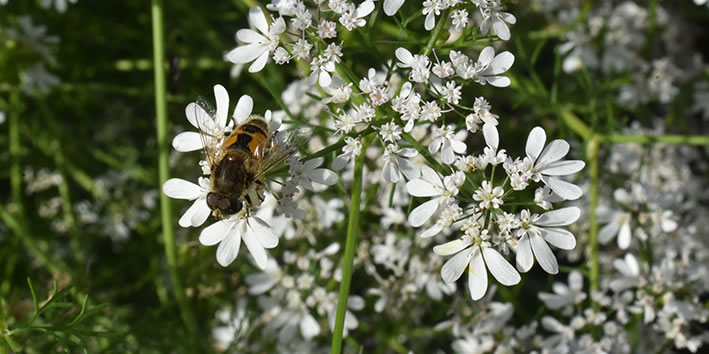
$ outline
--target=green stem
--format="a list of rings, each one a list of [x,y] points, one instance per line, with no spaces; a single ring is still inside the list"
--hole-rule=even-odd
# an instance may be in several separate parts
[[[368,143],[366,140],[362,147],[362,153],[355,158],[354,174],[354,178],[352,186],[351,200],[348,223],[347,234],[344,256],[342,278],[339,293],[336,317],[333,335],[331,353],[336,354],[341,352],[342,338],[346,311],[352,275],[354,256],[356,245],[356,240],[360,231],[360,222],[359,218],[363,176],[364,152]]]
[[[163,26],[162,0],[152,0],[153,61],[155,86],[155,94],[157,129],[157,139],[159,154],[158,165],[160,187],[169,178],[169,148],[167,136],[167,114],[164,47]],[[165,252],[171,280],[182,318],[188,331],[192,334],[197,334],[197,325],[186,298],[186,294],[182,284],[177,266],[177,260],[173,222],[169,198],[164,194],[160,193],[162,229],[162,233]]]
[[[585,140],[589,140],[592,135],[592,131],[581,119],[568,109],[563,107],[559,109],[558,113],[563,121],[568,125],[568,127],[580,136]]]
[[[599,200],[599,157],[598,155],[600,146],[601,138],[597,136],[592,136],[588,143],[587,150],[587,156],[589,163],[590,183],[590,193],[589,197],[590,201],[589,212],[590,229],[589,234],[589,243],[591,247],[590,272],[589,277],[590,281],[589,298],[593,291],[599,289],[600,282],[599,271],[599,253],[598,228],[596,211]],[[598,308],[598,304],[592,301],[592,306],[596,311]]]
[[[440,18],[438,23],[435,28],[429,41],[426,46],[422,55],[427,56],[431,51],[437,41],[444,26],[446,21],[443,19],[447,19],[448,10],[446,10]]]
[[[709,145],[709,136],[693,135],[671,135],[649,136],[631,135],[615,134],[611,134],[604,137],[604,141],[611,143],[629,143],[650,144],[659,143],[689,145],[697,145],[704,146]]]

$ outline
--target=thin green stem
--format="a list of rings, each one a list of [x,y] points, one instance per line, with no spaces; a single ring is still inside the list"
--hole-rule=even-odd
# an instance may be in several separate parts
[[[158,165],[160,187],[169,177],[169,148],[167,136],[167,105],[166,96],[165,63],[163,28],[162,0],[152,0],[153,61],[155,86],[155,94],[157,129],[157,139],[159,154]],[[172,285],[178,304],[182,318],[188,331],[192,334],[197,334],[197,325],[186,298],[186,294],[182,284],[177,266],[177,259],[172,215],[170,201],[167,195],[160,193],[163,242]]]
[[[709,136],[693,135],[670,135],[648,136],[633,135],[611,134],[604,137],[604,142],[615,143],[631,143],[648,144],[661,143],[670,144],[693,145],[705,146],[709,144]]]
[[[354,180],[353,180],[346,241],[344,256],[342,279],[339,292],[337,310],[332,342],[331,353],[336,354],[341,352],[343,330],[346,311],[351,282],[355,249],[356,247],[356,240],[360,231],[360,202],[362,189],[364,157],[368,138],[362,148],[362,153],[355,158],[354,175]]]
[[[444,26],[446,21],[442,19],[448,18],[447,17],[448,10],[446,10],[443,15],[439,19],[439,21],[434,30],[429,41],[426,46],[422,54],[422,55],[427,56],[431,51],[438,39]]]
[[[589,243],[591,247],[590,271],[589,278],[590,280],[589,299],[592,292],[598,289],[600,285],[599,258],[599,253],[598,228],[596,211],[599,200],[599,151],[601,138],[597,136],[592,136],[588,143],[587,150],[587,158],[589,163],[590,183],[590,193],[589,197],[590,201],[589,212],[590,229],[589,234]],[[596,311],[598,308],[598,304],[592,301],[592,306]]]

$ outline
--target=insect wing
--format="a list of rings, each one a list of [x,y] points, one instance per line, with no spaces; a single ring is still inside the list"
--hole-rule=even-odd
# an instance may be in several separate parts
[[[206,158],[209,165],[210,169],[214,166],[216,158],[217,149],[219,141],[222,139],[224,134],[221,128],[216,124],[216,110],[200,95],[195,102],[189,104],[192,106],[194,122],[198,129]]]
[[[254,179],[258,179],[266,175],[267,173],[294,154],[309,140],[312,135],[312,129],[306,128],[296,128],[275,133],[273,138],[272,147],[264,156],[259,170]]]

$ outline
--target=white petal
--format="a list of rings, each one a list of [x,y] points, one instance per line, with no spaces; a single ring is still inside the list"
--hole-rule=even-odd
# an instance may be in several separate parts
[[[442,195],[443,191],[441,188],[437,187],[426,181],[421,179],[414,179],[407,182],[407,190],[410,195],[418,197],[427,197],[438,196]]]
[[[424,180],[441,189],[441,190],[444,188],[442,180],[438,173],[430,167],[426,165],[424,165],[421,171],[423,179]]]
[[[338,176],[335,172],[328,169],[322,168],[318,168],[304,173],[305,177],[306,176],[316,183],[328,186],[336,184],[338,180]]]
[[[405,0],[385,0],[384,3],[384,11],[387,16],[393,16],[400,8],[403,4]]]
[[[300,329],[301,333],[306,340],[308,340],[320,333],[320,327],[317,321],[313,317],[313,316],[306,312],[300,322]]]
[[[441,149],[441,147],[443,144],[444,140],[441,138],[435,138],[428,146],[428,148],[429,152],[433,154],[437,152]]]
[[[486,144],[494,150],[496,151],[498,147],[499,141],[499,135],[496,127],[492,124],[483,124],[483,133]]]
[[[360,18],[361,18],[370,14],[375,8],[374,2],[370,0],[367,0],[359,5],[355,13],[355,17]]]
[[[505,72],[509,70],[513,64],[515,59],[513,54],[508,51],[506,51],[497,55],[493,60],[488,68],[490,74],[497,75]]]
[[[441,150],[441,158],[442,162],[446,164],[450,164],[454,162],[455,160],[455,155],[453,150],[449,145],[449,144],[444,143],[443,147]]]
[[[237,64],[244,64],[252,61],[261,56],[264,52],[268,53],[268,47],[264,45],[258,44],[248,44],[236,48],[227,53],[226,58],[231,62]]]
[[[473,248],[469,248],[457,254],[450,259],[442,266],[441,271],[441,278],[446,282],[452,283],[459,279],[465,270],[468,265],[470,261],[470,257],[473,251]]]
[[[216,111],[216,122],[217,126],[221,128],[226,126],[227,119],[229,106],[229,96],[227,90],[221,85],[216,84],[213,88],[217,106]]]
[[[561,180],[557,178],[553,177],[542,176],[542,181],[546,184],[558,195],[566,200],[575,200],[581,197],[583,193],[580,187],[568,182]]]
[[[600,243],[604,244],[608,242],[612,237],[616,236],[620,227],[621,226],[617,223],[615,222],[611,222],[601,228],[599,234],[599,239]]]
[[[489,77],[485,77],[486,81],[491,85],[497,87],[508,87],[511,83],[510,79],[508,77],[500,76],[487,76]]]
[[[319,79],[318,81],[319,85],[323,88],[329,87],[332,81],[331,77],[329,73],[325,71],[321,71],[319,75]]]
[[[508,26],[501,20],[495,20],[492,24],[494,30],[500,39],[505,40],[509,40],[511,35]]]
[[[541,234],[545,241],[552,245],[561,249],[570,250],[574,248],[576,244],[575,236],[569,231],[564,229],[558,228],[541,228]]]
[[[553,162],[557,161],[561,159],[566,156],[569,150],[569,144],[565,140],[561,139],[556,139],[548,144],[539,157],[537,165],[541,166]]]
[[[630,246],[631,238],[631,233],[632,235],[630,224],[626,222],[621,225],[617,240],[618,246],[621,249],[626,249]]]
[[[435,223],[432,227],[428,229],[421,234],[420,233],[420,237],[425,238],[427,238],[432,237],[437,235],[443,230],[443,226],[439,223]]]
[[[249,9],[249,23],[264,34],[268,33],[268,24],[265,16],[263,12],[260,7],[254,6]]]
[[[424,28],[429,31],[433,29],[435,26],[435,16],[433,12],[432,12],[428,14],[425,19],[425,24]]]
[[[193,102],[191,102],[186,106],[185,110],[185,114],[190,124],[197,128],[199,127],[197,123],[197,110],[199,106]]]
[[[215,245],[225,239],[229,233],[235,225],[234,221],[226,220],[222,220],[217,222],[216,222],[202,230],[200,234],[199,240],[202,245],[209,246]]]
[[[232,117],[236,120],[237,124],[241,124],[251,115],[253,108],[253,99],[248,95],[242,95],[237,103],[236,107],[233,113]]]
[[[572,160],[564,161],[560,161],[552,162],[538,171],[546,175],[556,176],[560,176],[573,174],[578,172],[585,167],[585,162],[578,160]]]
[[[495,52],[494,48],[490,46],[488,46],[483,49],[480,54],[477,61],[483,64],[487,64],[491,63],[494,58]]]
[[[266,50],[252,63],[248,70],[251,73],[255,73],[261,71],[264,67],[268,60],[270,55],[270,52]]]
[[[216,257],[219,264],[225,267],[229,265],[237,258],[240,247],[241,241],[240,233],[238,229],[234,229],[229,232],[227,237],[220,243],[217,249]]]
[[[581,273],[575,270],[570,272],[569,277],[569,284],[571,289],[577,291],[581,291],[583,288],[583,278]]]
[[[488,283],[487,276],[487,270],[486,270],[482,255],[479,249],[475,252],[468,268],[468,286],[473,300],[478,300],[483,297],[486,292]]]
[[[164,183],[162,187],[163,193],[169,197],[179,199],[183,199],[192,200],[196,199],[204,194],[202,188],[198,185],[188,181],[182,179],[176,178],[171,178]]]
[[[539,263],[543,270],[550,274],[558,274],[558,264],[556,259],[553,253],[547,244],[541,236],[531,236],[530,239],[535,257],[538,263]]]
[[[418,227],[424,224],[435,213],[438,208],[438,199],[432,199],[420,205],[414,209],[412,211],[408,218],[409,224],[414,227]]]
[[[510,286],[518,283],[521,279],[520,275],[508,261],[496,250],[492,248],[486,247],[482,251],[487,268],[497,281],[503,285]]]
[[[531,160],[535,161],[541,152],[543,148],[546,141],[546,135],[544,129],[540,127],[533,128],[528,137],[525,150],[527,155]]]
[[[401,177],[400,173],[398,172],[394,163],[390,162],[386,162],[382,168],[382,177],[385,181],[389,182],[394,183],[398,182]]]
[[[450,143],[453,151],[459,154],[462,154],[466,152],[467,146],[463,141],[457,140],[450,140]]]
[[[255,235],[251,228],[246,228],[245,232],[242,234],[242,238],[247,248],[251,254],[257,265],[260,269],[264,270],[266,267],[268,259],[266,252],[264,248],[258,240],[258,235]]]
[[[457,240],[450,241],[446,243],[436,246],[433,249],[434,253],[442,256],[446,256],[454,254],[459,252],[470,245],[471,245],[471,241],[467,241],[462,239],[455,239]]]
[[[203,224],[207,219],[210,215],[211,211],[206,203],[206,198],[198,198],[183,215],[178,222],[180,226],[185,227],[197,227]]]
[[[515,16],[510,13],[504,12],[498,12],[498,14],[501,18],[504,21],[510,24],[514,24],[516,23],[516,19]]]
[[[577,221],[580,216],[580,209],[577,207],[567,207],[565,208],[559,209],[547,212],[541,215],[539,219],[535,223],[536,225],[545,226],[565,226]]]
[[[420,177],[421,173],[417,166],[413,162],[408,159],[404,158],[396,158],[400,171],[405,175],[407,179],[412,180],[416,179]]]
[[[247,44],[257,43],[261,43],[266,42],[267,38],[257,32],[250,29],[241,29],[236,32],[237,39]]]
[[[183,132],[174,137],[172,145],[175,150],[181,152],[186,152],[199,150],[203,148],[202,140],[199,133],[195,132]]]
[[[265,248],[269,249],[277,246],[279,241],[277,236],[273,234],[272,230],[269,225],[259,218],[258,217],[254,217],[249,224],[261,245]]]
[[[524,235],[518,242],[516,253],[516,265],[518,270],[522,272],[526,272],[530,270],[534,262],[533,254],[532,252],[530,240],[528,235]]]

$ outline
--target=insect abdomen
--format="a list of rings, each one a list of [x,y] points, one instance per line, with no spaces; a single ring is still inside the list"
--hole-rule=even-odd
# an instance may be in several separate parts
[[[265,120],[261,118],[252,118],[238,126],[228,139],[225,141],[224,146],[227,150],[232,149],[241,150],[256,155],[263,153],[268,139],[268,126]]]

